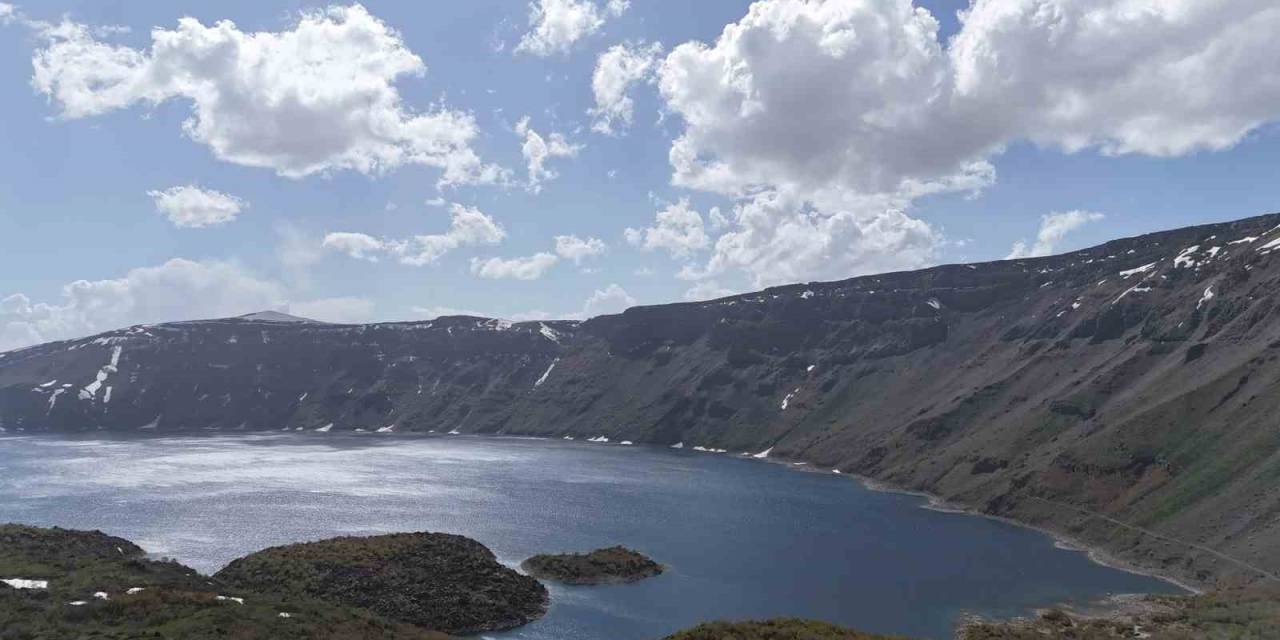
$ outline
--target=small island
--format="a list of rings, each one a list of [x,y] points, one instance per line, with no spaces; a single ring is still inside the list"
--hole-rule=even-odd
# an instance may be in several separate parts
[[[213,576],[217,579],[245,590],[322,601],[372,612],[384,618],[452,634],[470,634],[511,629],[541,617],[549,606],[548,592],[542,584],[499,563],[493,553],[481,543],[462,536],[438,533],[402,533],[369,537],[347,537],[269,548],[234,561]]]
[[[581,554],[536,555],[523,562],[521,568],[534,577],[572,585],[588,585],[629,583],[660,575],[664,570],[663,566],[642,554],[621,546],[616,546]]]
[[[727,622],[706,623],[685,631],[669,636],[664,640],[904,640],[906,639],[864,633],[818,621],[795,619],[777,619],[773,620],[731,623]]]

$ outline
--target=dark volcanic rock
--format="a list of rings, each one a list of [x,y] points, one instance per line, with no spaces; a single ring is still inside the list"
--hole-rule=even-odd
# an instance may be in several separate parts
[[[1222,577],[1253,581],[1280,570],[1280,440],[1274,418],[1280,410],[1280,214],[1128,238],[1060,256],[960,265],[774,288],[712,301],[638,308],[582,322],[525,322],[454,316],[426,322],[350,325],[276,321],[272,316],[142,326],[0,354],[0,428],[10,432],[97,431],[153,432],[255,430],[450,432],[592,438],[739,452],[763,452],[856,473],[1041,526],[1106,549],[1141,567],[1206,585]]]
[[[478,542],[461,536],[433,533],[410,533],[361,538],[349,537],[272,548],[238,559],[216,574],[216,578],[248,590],[317,599],[363,609],[394,620],[451,633],[470,633],[514,628],[543,616],[548,605],[548,592],[536,579],[520,574],[498,563],[491,551]]]
[[[665,568],[642,554],[620,546],[596,550],[586,554],[537,555],[524,561],[520,567],[534,577],[570,584],[583,585],[633,582],[660,575]]]

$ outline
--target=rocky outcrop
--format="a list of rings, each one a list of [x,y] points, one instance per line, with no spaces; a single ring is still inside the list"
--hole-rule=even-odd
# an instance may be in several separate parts
[[[587,585],[634,582],[662,574],[665,567],[640,553],[620,546],[616,546],[581,554],[546,554],[533,556],[522,563],[521,568],[534,577],[574,585]]]
[[[811,463],[938,495],[955,504],[1041,526],[1103,549],[1129,563],[1201,585],[1222,579],[1270,580],[1280,568],[1280,439],[1272,418],[1280,411],[1280,255],[1280,214],[1129,238],[1061,256],[962,265],[782,287],[705,302],[637,308],[584,322],[508,322],[468,317],[372,325],[330,325],[257,317],[145,326],[0,354],[0,427],[12,432],[120,430],[149,432],[266,430],[510,434],[599,439],[757,453]]]
[[[433,533],[409,533],[361,538],[349,537],[270,548],[234,561],[214,576],[218,579],[246,590],[298,598],[316,599],[372,612],[385,618],[450,633],[471,633],[511,629],[543,616],[549,603],[547,590],[538,581],[499,564],[491,551],[478,542],[461,536]]]

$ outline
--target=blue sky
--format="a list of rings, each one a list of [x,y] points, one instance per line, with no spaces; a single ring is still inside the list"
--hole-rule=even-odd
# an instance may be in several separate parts
[[[517,318],[578,317],[625,307],[713,296],[796,280],[828,280],[888,269],[1006,258],[1021,239],[1024,255],[1069,250],[1115,237],[1275,211],[1280,193],[1277,46],[1267,42],[1280,17],[1264,3],[1235,0],[1151,3],[1144,23],[1104,0],[1051,0],[1061,18],[1053,25],[1038,24],[1029,0],[983,0],[962,30],[962,1],[765,0],[700,2],[574,0],[364,3],[236,2],[49,1],[0,6],[0,176],[0,350],[134,323],[248,312],[265,305],[338,321],[417,319],[453,311]],[[314,76],[289,87],[364,103],[363,78],[305,66],[356,20],[356,9],[385,39],[345,41],[376,64],[417,56],[422,66],[373,80],[400,118],[445,113],[468,120],[472,135],[447,153],[450,163],[469,153],[468,176],[442,188],[442,161],[388,160],[362,170],[313,148],[315,139],[344,139],[352,119],[339,110],[301,107],[262,128],[241,128],[283,114],[262,106],[299,68]],[[185,16],[223,45],[305,32],[312,49],[269,52],[285,74],[244,78],[245,56],[195,51],[197,39],[176,39],[163,56],[152,49],[156,37],[176,34]],[[619,44],[647,59],[649,68],[626,77],[633,121],[607,134],[592,130],[603,104],[592,82],[604,53]],[[159,191],[178,189],[239,204],[239,211],[206,226],[181,225],[160,209]],[[535,187],[522,148],[531,130],[552,150]],[[393,152],[430,147],[449,132],[395,134]],[[670,151],[682,136],[707,165],[676,166]],[[405,265],[419,235],[435,236],[433,259]],[[448,232],[459,211],[490,226],[486,232]],[[172,207],[209,221],[208,204],[181,198]],[[595,250],[556,252],[556,236],[571,236]],[[361,253],[333,233],[356,234],[377,246]],[[129,74],[82,81],[119,63]],[[203,135],[183,131],[193,118],[209,127]],[[299,157],[323,166],[298,176]],[[280,154],[273,160],[246,160],[264,148]],[[32,79],[39,56],[45,56],[43,83]],[[346,151],[366,154],[358,135]]]

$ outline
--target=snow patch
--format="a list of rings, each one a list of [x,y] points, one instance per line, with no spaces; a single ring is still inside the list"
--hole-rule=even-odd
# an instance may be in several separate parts
[[[67,390],[64,388],[59,388],[54,391],[50,396],[48,403],[49,407],[47,413],[52,411],[52,410],[56,404],[58,397]]]
[[[1173,261],[1174,268],[1188,267],[1192,267],[1196,266],[1197,262],[1192,256],[1200,250],[1200,245],[1194,245],[1183,250]]]
[[[756,459],[767,459],[773,450],[773,447],[772,447],[751,456]]]
[[[244,604],[244,599],[239,597],[232,597],[221,595],[217,595],[216,598],[219,601],[230,601],[242,605]]]
[[[1236,240],[1227,242],[1228,245],[1232,245],[1250,243],[1254,242],[1260,238],[1256,236],[1247,236]]]
[[[1204,291],[1201,298],[1198,302],[1196,308],[1199,309],[1206,303],[1212,300],[1216,296],[1212,290],[1212,286],[1208,286]]]
[[[316,431],[322,433],[326,433],[330,432],[334,426],[334,423],[330,423],[322,427],[316,429]]]
[[[22,590],[43,590],[48,588],[48,581],[42,580],[33,580],[16,578],[4,579],[0,581],[15,589]]]
[[[1122,271],[1120,271],[1118,275],[1126,278],[1136,274],[1149,272],[1155,268],[1158,262],[1154,262],[1136,268]],[[1103,280],[1097,284],[1101,285],[1106,280]]]
[[[558,344],[560,343],[560,335],[554,330],[549,327],[544,323],[540,323],[540,327],[539,331],[542,336],[551,341]]]
[[[935,298],[930,298],[926,303],[931,307],[936,310],[940,310],[942,306],[939,300]]]
[[[672,449],[682,449],[684,448],[684,444],[683,442],[679,442],[669,447]]]
[[[558,362],[560,358],[555,358],[549,366],[535,383],[534,388],[540,387],[546,381]]]
[[[788,407],[790,402],[794,396],[801,390],[797,388],[790,393],[786,395],[781,403],[780,408],[785,411]]]
[[[1115,304],[1119,302],[1124,298],[1131,293],[1144,293],[1152,291],[1151,287],[1144,287],[1140,283],[1128,289],[1118,296],[1111,304]]]
[[[1280,247],[1280,238],[1276,238],[1261,246],[1256,250],[1260,252],[1269,251],[1278,247]]]

